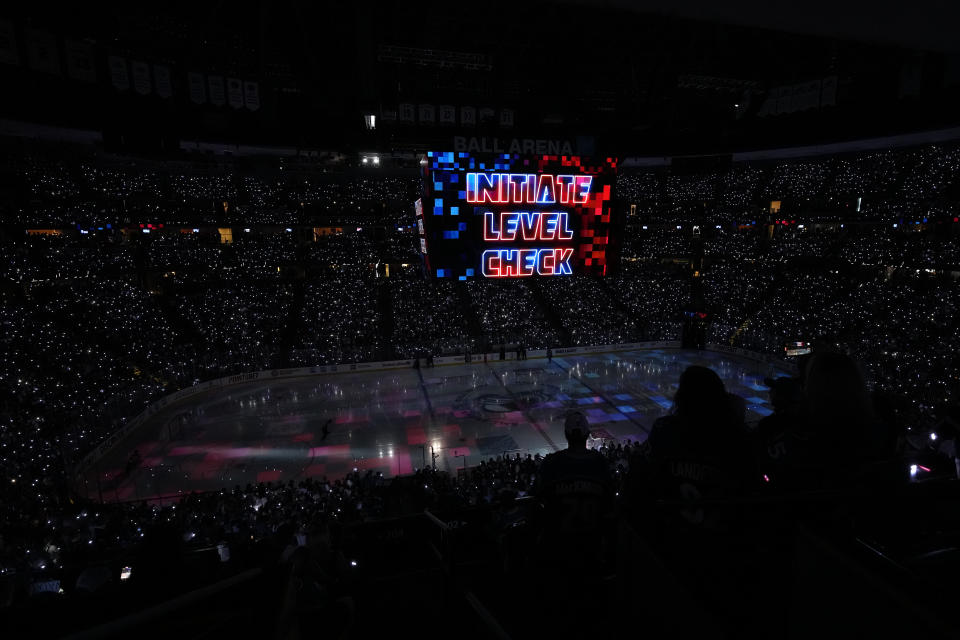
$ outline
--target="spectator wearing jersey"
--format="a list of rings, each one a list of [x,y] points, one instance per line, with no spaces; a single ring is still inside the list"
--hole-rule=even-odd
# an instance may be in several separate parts
[[[779,492],[799,490],[817,485],[822,470],[816,452],[820,445],[815,433],[810,429],[803,408],[803,388],[800,380],[792,377],[781,377],[773,379],[767,377],[764,381],[768,387],[774,413],[762,419],[753,435],[758,470],[764,481],[764,487],[770,491]]]
[[[631,463],[631,485],[634,497],[639,500],[686,501],[698,502],[703,499],[718,498],[741,494],[754,486],[757,476],[748,441],[737,412],[719,376],[713,370],[700,366],[690,366],[681,375],[672,413],[657,420],[639,454]],[[719,524],[711,521],[710,513],[701,504],[668,512],[668,519],[699,527],[710,527]]]
[[[608,530],[613,508],[613,484],[608,462],[600,452],[586,448],[589,430],[585,416],[579,412],[572,412],[565,418],[564,433],[569,447],[544,457],[534,491],[542,509],[542,515],[537,555],[539,559],[534,605],[544,615],[536,617],[539,629],[529,631],[539,635],[588,636],[596,632],[597,620],[587,607],[570,605],[568,593],[587,590],[600,600],[614,595],[603,591],[611,586],[601,579],[613,537]]]
[[[778,433],[793,427],[800,418],[803,399],[803,388],[800,379],[785,376],[776,378],[765,378],[764,383],[769,389],[769,394],[774,413],[760,420],[757,426],[757,433],[766,436],[774,436]]]
[[[757,602],[757,586],[764,584],[750,568],[757,566],[754,545],[756,539],[749,510],[735,502],[758,487],[756,469],[747,433],[742,424],[737,403],[733,402],[722,381],[713,370],[700,366],[690,366],[681,374],[672,412],[656,421],[645,443],[631,461],[629,481],[635,528],[676,574],[685,587],[709,604],[712,614],[725,617],[731,628],[744,629],[754,624],[743,607],[741,597]]]
[[[585,415],[579,412],[572,412],[565,418],[564,433],[569,446],[565,449],[548,455],[543,461],[535,491],[543,507],[543,528],[541,537],[545,551],[555,558],[560,557],[562,565],[571,570],[587,570],[600,560],[583,551],[586,546],[598,551],[602,546],[605,520],[612,512],[613,486],[609,465],[601,453],[587,448],[589,429]]]

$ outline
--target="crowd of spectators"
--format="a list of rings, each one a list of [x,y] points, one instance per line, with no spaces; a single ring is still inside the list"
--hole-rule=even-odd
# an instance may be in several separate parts
[[[188,498],[174,507],[72,505],[66,500],[68,471],[82,456],[161,396],[204,380],[246,371],[496,349],[501,344],[529,349],[679,338],[684,311],[708,312],[708,341],[781,356],[788,341],[814,342],[851,354],[864,365],[874,391],[893,394],[921,414],[955,402],[960,396],[960,287],[954,192],[960,157],[956,149],[928,148],[776,164],[740,165],[693,175],[654,171],[620,176],[620,196],[639,205],[625,232],[621,269],[606,280],[581,277],[501,281],[422,279],[416,267],[418,257],[410,203],[416,196],[416,179],[238,173],[188,164],[174,171],[104,159],[75,161],[37,155],[19,166],[22,199],[5,207],[11,225],[0,230],[0,463],[6,471],[0,497],[1,564],[39,569],[135,546],[141,534],[159,521],[174,522],[187,542],[229,544],[272,533],[307,514],[325,519],[360,520],[394,513],[392,483],[371,475],[279,486],[265,485]],[[417,501],[446,500],[469,506],[530,494],[540,461],[534,458],[498,458],[459,478],[425,469],[416,473]],[[604,449],[613,472],[626,473],[636,443]],[[794,208],[789,225],[773,225],[765,207],[778,198]],[[24,235],[24,228],[58,228],[54,235]],[[170,226],[141,230],[137,221],[149,219]],[[210,224],[233,226],[229,239],[210,229]],[[315,234],[311,216],[326,220]]]
[[[381,353],[382,329],[379,322],[380,314],[378,309],[377,290],[372,278],[355,276],[347,274],[336,274],[304,284],[302,309],[292,323],[299,328],[292,348],[290,366],[309,366],[342,362],[359,362],[376,360]]]
[[[573,277],[548,279],[541,282],[544,297],[569,334],[571,343],[578,345],[603,344],[619,344],[634,341],[640,337],[640,332],[627,310],[617,299],[605,280],[575,275]]]
[[[446,280],[426,281],[418,277],[398,277],[389,279],[394,314],[393,333],[391,341],[399,356],[405,358],[420,357],[433,352],[448,353],[478,352],[482,347],[471,332],[462,300],[452,282]]]
[[[217,547],[228,556],[282,531],[302,540],[321,528],[366,522],[380,518],[410,514],[426,507],[467,508],[532,496],[543,456],[517,453],[488,458],[463,474],[453,474],[431,467],[418,469],[409,477],[385,478],[381,473],[354,471],[341,478],[318,477],[283,483],[262,483],[201,494],[188,494],[174,500],[104,504],[50,500],[30,500],[16,512],[10,507],[2,515],[4,538],[0,553],[0,567],[6,572],[13,570],[56,573],[60,568],[106,563],[135,551],[158,528],[173,532],[182,549]],[[624,487],[631,454],[639,451],[639,443],[605,441],[597,447],[607,461],[619,493]],[[7,490],[8,499],[19,494]],[[36,485],[26,490],[38,491]]]
[[[534,303],[533,284],[522,280],[491,282],[476,279],[466,282],[471,301],[471,311],[480,322],[487,345],[521,345],[534,349],[544,349],[562,344],[563,340],[557,326],[551,322],[549,309]]]
[[[691,300],[691,282],[683,271],[671,265],[664,266],[627,263],[623,264],[620,273],[613,277],[610,288],[612,296],[621,302],[626,313],[637,329],[635,336],[640,340],[678,340],[679,319]]]
[[[717,224],[731,219],[740,225],[754,220],[774,201],[780,201],[794,209],[814,214],[825,211],[850,213],[876,220],[892,221],[935,212],[955,216],[959,208],[951,194],[960,166],[960,151],[954,146],[931,145],[926,147],[794,160],[741,163],[698,171],[667,168],[621,174],[618,178],[618,193],[650,222],[672,224],[691,220],[704,215]]]

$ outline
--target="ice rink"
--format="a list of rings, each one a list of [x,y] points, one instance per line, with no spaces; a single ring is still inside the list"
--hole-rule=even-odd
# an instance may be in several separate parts
[[[433,368],[334,374],[242,384],[195,395],[158,412],[113,448],[83,480],[89,495],[109,501],[142,499],[263,482],[326,476],[333,479],[355,468],[396,476],[430,464],[449,471],[478,464],[481,459],[509,452],[546,454],[566,446],[562,426],[566,413],[574,408],[586,413],[595,438],[643,440],[655,419],[669,411],[680,374],[688,365],[697,364],[715,369],[729,390],[747,399],[749,422],[771,413],[764,376],[788,375],[787,369],[715,352],[666,349],[629,351],[539,359],[443,366]],[[126,461],[136,449],[143,460],[135,470],[125,473]]]

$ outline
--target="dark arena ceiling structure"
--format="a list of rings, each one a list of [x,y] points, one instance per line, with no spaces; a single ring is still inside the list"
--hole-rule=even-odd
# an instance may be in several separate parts
[[[457,135],[513,135],[534,138],[595,137],[597,148],[617,153],[704,153],[848,139],[953,125],[960,105],[960,46],[951,28],[959,11],[950,3],[928,1],[899,5],[816,1],[788,6],[753,1],[736,3],[646,1],[490,3],[470,12],[451,2],[323,3],[283,0],[242,4],[173,2],[162,5],[112,2],[63,8],[40,3],[1,9],[2,43],[0,80],[7,89],[0,113],[5,118],[100,130],[111,144],[161,151],[180,139],[291,145],[349,151],[422,149]],[[225,80],[227,89],[256,85],[256,108],[230,108],[229,96],[192,96],[190,80],[212,78]],[[146,91],[112,74],[122,64],[148,84]],[[376,128],[365,127],[365,114],[376,116]],[[411,105],[416,111],[410,123],[402,106]],[[460,112],[463,107],[476,110],[474,121]]]

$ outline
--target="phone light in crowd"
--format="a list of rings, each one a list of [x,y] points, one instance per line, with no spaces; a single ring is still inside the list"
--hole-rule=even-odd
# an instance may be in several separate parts
[[[716,225],[715,228],[717,229],[721,229],[721,225]]]
[[[937,435],[935,432],[931,432],[929,435],[930,440],[932,441],[936,441],[938,436]]]
[[[125,581],[129,579],[132,575],[132,567],[126,566],[122,568],[120,575],[120,580]]]
[[[351,559],[350,564],[352,567],[356,567],[357,566],[357,562],[356,560],[352,560]]]
[[[913,479],[917,476],[918,470],[918,465],[914,464],[910,465],[910,478]]]
[[[292,232],[292,228],[285,228],[285,232],[289,233]]]
[[[648,228],[648,226],[647,225],[643,225],[642,228],[642,230],[647,230]]]
[[[676,228],[677,230],[678,228],[678,230],[682,228],[681,225],[677,225]]]
[[[376,116],[372,114],[367,114],[369,115],[364,115],[364,120],[365,126],[367,130],[375,130],[376,126]]]
[[[250,232],[250,228],[245,228],[244,231],[245,233],[249,233]]]
[[[893,223],[893,228],[898,228],[898,224],[897,223]]]
[[[196,228],[192,229],[192,232],[195,233],[199,233],[199,228]]]

